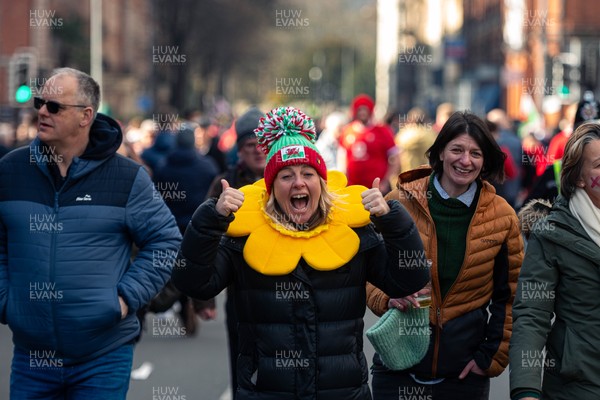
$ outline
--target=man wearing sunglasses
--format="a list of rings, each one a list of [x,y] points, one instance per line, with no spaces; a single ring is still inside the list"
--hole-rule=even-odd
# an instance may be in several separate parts
[[[85,400],[121,400],[126,398],[133,355],[133,342],[141,329],[135,313],[155,296],[168,279],[181,237],[173,217],[160,196],[155,195],[152,182],[144,168],[116,153],[122,141],[122,133],[117,121],[97,112],[101,96],[98,85],[88,74],[69,68],[60,68],[48,79],[34,103],[39,118],[37,138],[27,147],[14,151],[0,160],[0,322],[8,324],[13,334],[14,350],[11,373],[10,399],[43,398]],[[132,261],[131,251],[134,244],[140,250]]]

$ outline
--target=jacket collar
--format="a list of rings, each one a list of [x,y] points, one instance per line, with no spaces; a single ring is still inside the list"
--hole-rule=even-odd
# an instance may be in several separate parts
[[[534,232],[548,240],[561,246],[567,245],[569,249],[580,256],[588,259],[597,265],[600,265],[600,252],[598,247],[587,234],[575,216],[570,212],[568,200],[559,195],[554,204],[551,211],[546,220],[546,224],[535,226],[538,228]],[[561,229],[557,230],[558,226]]]
[[[91,127],[88,145],[83,154],[79,157],[74,157],[69,168],[69,178],[77,178],[86,174],[111,157],[116,153],[122,142],[122,131],[117,121],[103,114],[98,113]],[[30,143],[30,162],[34,161],[44,174],[52,179],[48,166],[49,163],[56,163],[56,160],[49,157],[53,155],[46,144],[37,137]],[[54,155],[56,158],[60,155]]]
[[[428,189],[429,181],[433,172],[432,168],[428,166],[423,166],[400,174],[398,178],[397,188],[398,194],[395,198],[404,197],[410,200],[417,201],[423,208],[428,209],[427,202],[430,197],[429,195],[423,195]],[[491,184],[484,180],[480,181],[482,186],[477,207],[478,210],[484,211],[487,206],[492,202],[496,193],[495,188]]]

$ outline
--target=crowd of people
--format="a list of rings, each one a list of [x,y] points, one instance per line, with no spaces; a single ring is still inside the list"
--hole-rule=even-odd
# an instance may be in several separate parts
[[[501,108],[480,116],[443,102],[432,119],[420,106],[378,123],[373,99],[364,93],[356,96],[348,108],[315,118],[290,105],[263,110],[253,106],[236,116],[191,112],[168,122],[134,119],[125,124],[98,112],[101,91],[89,74],[61,67],[45,83],[48,95],[33,99],[37,116],[0,155],[0,319],[13,333],[14,350],[11,372],[10,398],[126,399],[135,343],[141,338],[145,313],[167,311],[176,303],[187,335],[197,334],[199,320],[216,318],[215,297],[225,289],[232,394],[235,399],[397,399],[400,393],[418,393],[429,399],[489,399],[490,381],[510,365],[511,399],[594,399],[600,396],[600,380],[593,361],[598,359],[598,288],[600,284],[600,142],[599,105],[589,92],[540,132],[512,122]],[[400,369],[388,364],[386,350],[378,350],[370,364],[363,352],[364,310],[396,322],[385,338],[392,341],[407,333],[409,310],[429,307],[427,329],[419,330],[428,350],[417,357],[409,347],[393,349],[415,358]],[[32,356],[35,362],[55,363],[57,368],[31,369]]]
[[[378,123],[374,115],[375,102],[369,95],[361,94],[354,98],[348,109],[337,109],[324,115],[314,116],[317,135],[316,145],[323,156],[328,168],[343,172],[348,178],[350,184],[368,185],[376,175],[382,179],[381,188],[385,195],[395,188],[400,174],[429,163],[426,153],[449,116],[455,112],[456,106],[448,102],[440,104],[432,115],[422,107],[414,107],[404,113],[389,111],[395,118],[386,118]],[[566,105],[554,116],[542,116],[548,123],[544,126],[526,127],[520,120],[511,120],[503,109],[495,108],[481,116],[495,140],[505,154],[505,178],[503,183],[491,182],[498,193],[517,211],[530,200],[540,198],[551,200],[557,196],[561,160],[566,142],[573,131],[584,122],[600,118],[600,107],[591,91],[587,91],[580,102]],[[182,169],[191,162],[178,154],[188,143],[188,154],[194,153],[201,164],[210,163],[212,167],[200,168],[200,164],[192,168],[208,171],[201,178],[205,180],[222,173],[237,164],[238,156],[235,122],[246,110],[235,116],[228,107],[226,112],[215,110],[205,112],[189,111],[184,113],[154,114],[152,119],[133,118],[126,122],[117,120],[123,132],[123,139],[118,152],[145,166],[152,177],[157,169],[163,169],[170,155],[169,165],[180,162]],[[4,132],[0,137],[0,156],[7,154],[10,150],[27,145],[37,136],[38,117],[27,114],[13,133]],[[203,190],[188,190],[197,201],[211,184],[202,184]],[[178,132],[189,137],[178,141]],[[185,202],[187,207],[193,207],[194,201]]]

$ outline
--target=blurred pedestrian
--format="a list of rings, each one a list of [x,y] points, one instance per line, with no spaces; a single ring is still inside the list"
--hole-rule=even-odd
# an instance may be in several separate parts
[[[396,136],[395,141],[400,153],[400,168],[392,179],[397,180],[397,175],[402,172],[414,169],[428,163],[426,152],[434,142],[437,136],[436,132],[431,127],[431,123],[427,120],[427,116],[424,110],[418,107],[414,107],[407,113],[406,118],[401,124]]]
[[[24,146],[28,146],[37,135],[37,128],[38,122],[37,117],[37,113],[23,112],[25,113],[21,113],[20,121],[17,126],[13,136],[14,138],[14,143],[9,147],[16,148],[22,147]]]
[[[367,365],[362,349],[363,319],[365,308],[364,286],[368,280],[392,293],[406,295],[422,288],[429,278],[428,269],[402,270],[398,268],[398,251],[405,250],[420,254],[422,246],[412,220],[397,201],[386,202],[378,188],[379,178],[372,182],[372,188],[347,187],[343,174],[326,170],[325,163],[314,145],[315,129],[312,120],[300,111],[290,107],[271,110],[261,121],[256,131],[260,148],[267,154],[264,181],[236,190],[222,179],[223,191],[218,199],[210,199],[198,208],[186,232],[180,253],[186,267],[174,269],[172,278],[177,287],[189,296],[211,298],[234,282],[238,323],[239,351],[237,365],[237,399],[323,398],[331,400],[370,399]]]
[[[157,132],[151,146],[142,151],[140,157],[143,162],[149,167],[153,175],[156,170],[164,164],[168,155],[172,152],[175,147],[175,132],[162,130]]]
[[[198,152],[195,146],[195,125],[188,124],[182,126],[175,136],[175,149],[167,156],[163,165],[157,167],[153,177],[157,190],[175,217],[178,226],[182,234],[185,230],[196,208],[205,200],[209,189],[218,172],[217,164],[213,159]]]
[[[7,146],[4,143],[4,137],[1,133],[0,135],[0,158],[9,153],[11,149]]]
[[[569,138],[565,148],[560,179],[560,193],[547,217],[536,224],[531,233],[520,276],[513,311],[514,322],[510,350],[510,377],[511,399],[600,399],[600,371],[596,367],[600,354],[600,316],[597,311],[600,307],[600,276],[597,269],[600,264],[600,189],[597,163],[600,158],[600,123],[587,123],[580,126]]]
[[[258,143],[254,130],[258,127],[259,121],[265,114],[256,107],[251,107],[234,122],[234,128],[236,135],[237,163],[215,179],[208,193],[208,198],[218,198],[222,192],[221,180],[225,179],[231,187],[237,189],[255,182],[263,178],[266,161],[265,154],[257,147]],[[235,291],[232,283],[227,289],[226,294],[225,307],[228,342],[230,373],[230,383],[232,390],[232,399],[236,400],[237,374],[237,357],[239,350],[237,325],[238,321],[235,305]]]
[[[486,119],[485,122],[489,131],[496,142],[505,155],[504,164],[504,183],[492,182],[498,196],[503,197],[514,209],[513,203],[516,199],[516,197],[510,199],[506,198],[507,194],[504,188],[504,186],[516,179],[518,175],[518,168],[512,156],[510,149],[506,145],[501,145],[499,141],[500,135],[500,131],[498,125],[490,120]],[[518,195],[516,191],[515,195]]]
[[[316,145],[323,157],[328,169],[338,170],[342,172],[346,171],[345,151],[339,146],[339,139],[342,129],[347,123],[347,119],[343,112],[336,111],[329,114],[325,119],[325,127],[319,135],[317,139]]]
[[[140,122],[139,123],[136,117],[129,122],[126,132],[126,140],[131,144],[134,151],[140,157],[143,151],[151,147],[156,137],[158,125],[153,119],[146,119]]]
[[[419,363],[405,370],[393,371],[383,364],[378,354],[373,358],[373,394],[375,400],[397,399],[400,387],[406,393],[419,393],[432,400],[457,399],[488,399],[490,378],[501,374],[506,366],[511,327],[511,307],[523,253],[523,244],[515,211],[495,191],[488,180],[503,180],[504,155],[480,118],[468,112],[456,112],[448,120],[427,152],[430,166],[406,172],[400,175],[398,187],[385,198],[399,200],[414,219],[423,241],[426,255],[431,262],[431,289],[418,292],[405,298],[398,298],[370,284],[367,288],[368,307],[377,315],[381,315],[393,306],[404,312],[408,307],[421,305],[415,297],[428,294],[431,298],[430,319],[430,344],[427,354]]]
[[[515,210],[518,206],[519,194],[521,190],[522,170],[522,158],[523,151],[521,141],[517,135],[506,113],[503,109],[498,108],[490,110],[485,117],[497,126],[497,134],[495,137],[498,144],[508,156],[509,153],[515,165],[515,176],[507,179],[501,184],[495,184],[497,194],[504,198]]]
[[[214,180],[208,193],[208,197],[219,197],[222,190],[221,179],[227,180],[232,188],[237,188],[252,184],[263,177],[266,160],[265,154],[257,147],[258,143],[254,131],[258,126],[259,121],[265,114],[255,107],[251,107],[241,116],[236,121],[233,128],[236,135],[237,164],[230,167],[225,173],[220,175]]]
[[[167,157],[163,165],[157,167],[153,177],[156,189],[175,217],[179,231],[183,234],[196,208],[205,200],[209,189],[218,172],[217,163],[210,157],[202,154],[196,149],[195,140],[195,132],[197,125],[193,123],[186,123],[181,125],[175,137],[176,147]],[[181,306],[180,313],[182,322],[187,336],[192,336],[196,334],[198,327],[197,314],[204,319],[214,319],[216,316],[214,299],[206,302],[195,301],[180,293],[169,283],[150,304],[149,310],[153,312],[163,312],[169,309],[178,301]]]
[[[394,134],[388,126],[373,123],[373,114],[375,103],[370,96],[362,94],[355,97],[351,105],[352,121],[345,126],[340,137],[340,145],[346,152],[346,174],[350,185],[361,185],[369,187],[375,177],[381,177],[381,190],[385,193],[390,191],[389,179],[390,175],[395,173],[398,167],[398,151],[394,141]]]
[[[522,172],[521,186],[522,188],[521,195],[524,199],[528,198],[536,182],[546,169],[546,157],[543,143],[537,139],[534,133],[527,133],[522,140]],[[522,200],[517,202],[517,206],[525,201]]]
[[[600,105],[594,98],[592,92],[586,92],[580,102],[576,104],[572,122],[566,126],[563,130],[553,137],[548,148],[547,157],[548,165],[543,174],[535,180],[525,202],[535,199],[546,199],[553,202],[558,195],[560,190],[560,179],[562,164],[562,159],[566,143],[574,130],[583,124],[589,122],[597,122],[600,118]]]
[[[393,133],[397,133],[400,128],[400,116],[398,110],[392,107],[387,109],[386,113],[383,118],[384,124],[388,126]]]
[[[219,148],[219,127],[212,123],[210,118],[203,116],[199,118],[199,124],[195,130],[196,147],[200,153],[213,159],[217,166],[219,173],[224,172],[227,168],[227,163],[226,156]]]
[[[589,121],[598,120],[599,106],[594,99],[592,92],[584,94],[583,98],[580,102],[569,105],[565,112],[565,118],[562,122],[562,129],[550,140],[547,152],[547,164],[551,165],[554,161],[562,159],[566,143],[571,135],[577,127],[583,123]]]
[[[119,123],[97,111],[100,100],[100,87],[88,74],[69,68],[60,68],[44,84],[45,98],[36,97],[33,103],[39,114],[38,136],[29,147],[15,150],[0,161],[0,323],[7,323],[13,334],[14,350],[11,371],[10,398],[14,400],[62,398],[96,400],[126,399],[133,356],[133,342],[141,330],[136,314],[166,283],[181,238],[173,217],[161,199],[154,198],[152,181],[142,166],[116,153],[123,138]],[[131,260],[133,244],[138,248],[137,256]]]
[[[441,129],[449,118],[455,111],[455,106],[450,102],[446,102],[439,104],[436,108],[435,122],[432,128],[437,133],[439,133]]]

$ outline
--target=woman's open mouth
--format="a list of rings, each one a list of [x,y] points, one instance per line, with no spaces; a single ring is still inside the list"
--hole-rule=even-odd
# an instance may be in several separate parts
[[[293,195],[290,200],[291,205],[294,210],[297,211],[304,211],[307,209],[309,202],[309,196],[305,194],[299,194],[297,195]]]

